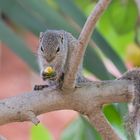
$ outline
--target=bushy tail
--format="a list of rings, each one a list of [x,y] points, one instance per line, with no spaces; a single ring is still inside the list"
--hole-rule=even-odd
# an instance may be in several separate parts
[[[126,128],[128,131],[129,136],[132,136],[130,137],[135,136],[136,138],[136,135],[139,135],[140,138],[140,104],[133,104],[133,103],[129,105],[129,112],[128,117],[127,115],[125,122],[126,120],[126,125],[125,123]]]
[[[127,72],[120,78],[117,80],[122,79],[128,80],[132,81],[132,82],[134,86],[133,97],[131,103],[129,103],[129,113],[127,117],[126,118],[126,127],[130,135],[140,135],[140,69],[134,69],[132,70]]]

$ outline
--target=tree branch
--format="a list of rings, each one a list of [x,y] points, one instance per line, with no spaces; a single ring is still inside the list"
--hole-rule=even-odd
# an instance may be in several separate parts
[[[100,106],[95,108],[94,108],[93,112],[89,115],[90,123],[91,121],[92,125],[93,123],[98,132],[100,132],[101,136],[103,136],[104,140],[121,140],[117,134],[113,131],[113,128],[112,128],[104,117],[104,115],[102,111],[101,112],[101,108]]]
[[[62,89],[66,91],[67,89],[71,90],[69,89],[74,89],[75,85],[76,76],[77,74],[78,68],[81,63],[83,59],[82,59],[84,55],[87,45],[90,39],[92,33],[95,27],[96,23],[100,17],[107,7],[110,2],[110,0],[100,0],[97,4],[95,8],[91,13],[89,17],[88,17],[86,22],[82,30],[78,39],[78,43],[76,48],[74,50],[72,54],[71,61],[70,59],[70,64],[71,64],[66,74],[65,73],[64,82]]]
[[[101,132],[102,136],[105,140],[113,140],[111,139],[117,140],[115,132],[111,131],[111,127],[105,123],[108,123],[103,119],[98,116],[99,112],[99,110],[97,110],[97,107],[102,107],[103,104],[111,103],[116,102],[128,102],[131,100],[133,93],[134,95],[134,90],[133,90],[135,85],[129,80],[111,80],[113,81],[92,82],[80,88],[77,88],[73,91],[68,94],[66,94],[62,91],[59,89],[55,89],[47,88],[41,91],[33,91],[30,93],[17,96],[5,99],[0,101],[0,125],[12,122],[23,121],[31,121],[35,124],[39,123],[38,119],[35,117],[38,115],[47,112],[64,109],[71,109],[77,111],[82,114],[89,116],[89,120],[90,118],[92,123],[96,127],[99,132]],[[109,136],[106,135],[109,134]],[[120,140],[119,137],[118,140]],[[101,122],[99,123],[96,122]]]

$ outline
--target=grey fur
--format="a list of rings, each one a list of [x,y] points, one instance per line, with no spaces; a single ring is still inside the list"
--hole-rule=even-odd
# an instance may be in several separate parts
[[[70,33],[66,32],[63,30],[48,30],[43,33],[41,31],[40,35],[40,39],[38,51],[38,60],[40,68],[40,73],[48,66],[50,66],[54,68],[56,72],[56,78],[52,80],[53,79],[47,79],[48,84],[60,84],[60,81],[62,81],[62,75],[65,74],[69,66],[69,61],[74,48],[77,46],[77,39],[73,37]],[[85,79],[82,74],[82,63],[81,66],[80,65],[79,70],[77,76],[77,82],[81,82],[86,80]],[[59,52],[57,52],[58,47],[60,48]]]

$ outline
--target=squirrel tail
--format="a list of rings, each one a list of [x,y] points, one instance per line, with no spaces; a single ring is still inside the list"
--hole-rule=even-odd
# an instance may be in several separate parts
[[[129,106],[129,113],[127,117],[126,118],[126,125],[125,123],[126,127],[127,131],[128,129],[128,134],[131,136],[135,136],[135,138],[138,134],[140,136],[140,101],[137,97],[136,99],[133,100],[138,100],[139,100],[139,101],[139,102],[137,101],[134,103],[130,103]]]
[[[139,76],[137,75],[138,77],[132,77],[135,79],[133,79],[134,85],[134,93],[133,98],[131,103],[129,103],[128,108],[129,111],[128,116],[126,120],[126,126],[128,127],[126,127],[130,135],[132,135],[136,137],[139,136],[140,138],[140,83]],[[133,74],[133,76],[137,76],[135,75]]]
[[[124,79],[132,81],[134,85],[134,90],[133,94],[134,94],[132,99],[131,102],[128,107],[129,111],[127,118],[126,116],[126,121],[125,125],[127,130],[128,130],[129,135],[132,136],[132,135],[136,137],[138,134],[140,137],[140,69],[135,69],[131,70],[123,74],[121,78],[118,79]]]

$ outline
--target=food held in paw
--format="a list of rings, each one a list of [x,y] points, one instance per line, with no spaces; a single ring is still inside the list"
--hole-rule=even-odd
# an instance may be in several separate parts
[[[56,73],[54,69],[50,66],[49,66],[45,68],[42,74],[44,80],[48,78],[52,78],[56,76]]]

